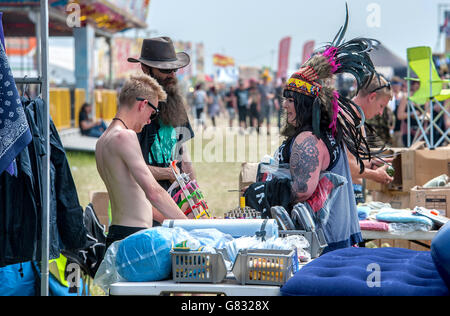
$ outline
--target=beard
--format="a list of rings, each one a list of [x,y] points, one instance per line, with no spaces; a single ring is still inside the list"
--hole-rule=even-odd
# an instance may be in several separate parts
[[[169,125],[173,127],[184,126],[188,121],[188,116],[186,110],[186,101],[181,92],[176,78],[169,78],[162,80],[155,78],[158,82],[163,88],[167,94],[167,99],[165,103],[160,103],[159,108],[160,112],[159,117],[161,121],[164,125]]]

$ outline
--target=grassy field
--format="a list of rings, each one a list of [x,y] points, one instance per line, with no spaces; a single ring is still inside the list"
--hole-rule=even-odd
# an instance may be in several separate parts
[[[221,119],[217,128],[195,129],[195,138],[188,143],[188,147],[195,170],[197,181],[214,216],[223,216],[223,213],[235,208],[239,205],[239,192],[229,192],[229,190],[237,190],[239,186],[239,173],[242,162],[258,162],[266,154],[272,155],[274,151],[279,145],[281,141],[277,130],[271,130],[271,135],[267,137],[265,129],[259,136],[255,133],[242,135],[237,128],[226,128],[226,119]],[[106,188],[99,175],[96,166],[94,153],[66,152],[77,189],[80,203],[84,208],[89,202],[89,193],[93,191],[106,191]]]

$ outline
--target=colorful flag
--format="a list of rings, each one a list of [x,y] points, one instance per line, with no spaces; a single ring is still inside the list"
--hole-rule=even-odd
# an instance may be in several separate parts
[[[4,42],[3,27],[1,22],[2,14],[0,11],[0,175],[5,169],[11,174],[14,169],[14,162],[16,157],[31,141],[31,135],[29,127],[16,85],[9,65],[4,46]]]
[[[231,57],[226,56],[218,54],[214,54],[213,57],[213,63],[215,66],[222,67],[234,66],[235,64],[234,59]]]

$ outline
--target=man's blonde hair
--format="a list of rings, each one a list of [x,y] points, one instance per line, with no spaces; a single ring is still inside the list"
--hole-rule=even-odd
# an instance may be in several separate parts
[[[130,76],[126,81],[120,92],[119,97],[119,107],[124,106],[132,107],[137,100],[135,99],[138,97],[150,100],[157,96],[159,101],[165,101],[167,97],[167,94],[155,79],[145,74],[135,74]]]
[[[393,96],[392,88],[388,88],[387,86],[389,83],[384,77],[375,75],[370,83],[367,87],[362,88],[359,92],[359,95],[360,93],[362,97],[365,97],[374,91],[375,89],[377,94],[377,97],[384,96],[388,96],[391,100]],[[376,89],[383,86],[385,86],[384,88],[378,89]]]

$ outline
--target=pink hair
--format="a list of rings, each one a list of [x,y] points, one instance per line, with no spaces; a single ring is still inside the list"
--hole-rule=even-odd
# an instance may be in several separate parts
[[[333,135],[335,136],[336,132],[337,124],[337,118],[338,114],[341,110],[338,103],[339,95],[339,94],[336,90],[334,91],[333,92],[333,97],[332,101],[333,107],[333,114],[332,121],[329,126],[332,130]]]
[[[332,46],[331,46],[325,50],[322,54],[324,56],[328,58],[328,61],[332,68],[331,72],[334,73],[337,71],[339,66],[341,66],[341,64],[337,64],[336,61],[335,56],[337,52],[337,48]]]

